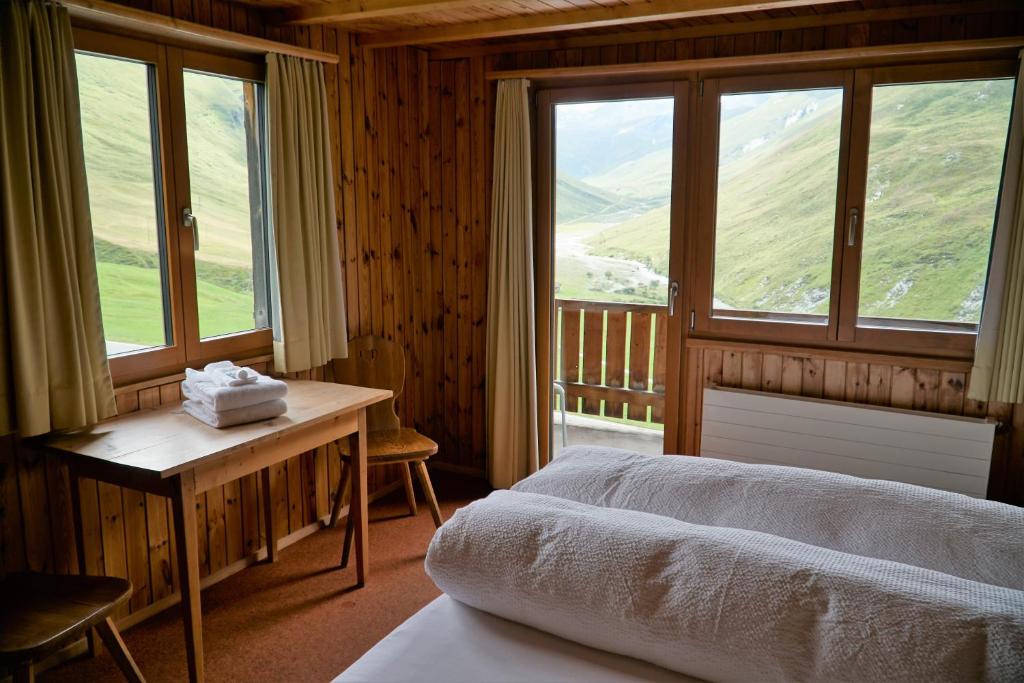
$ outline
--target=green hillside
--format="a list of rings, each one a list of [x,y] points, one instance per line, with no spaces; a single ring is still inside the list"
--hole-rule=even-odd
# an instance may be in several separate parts
[[[974,321],[978,319],[994,209],[1013,84],[1010,80],[966,84],[907,86],[875,89],[863,252],[861,310],[864,315],[926,319]],[[715,296],[722,305],[745,309],[826,313],[831,277],[841,98],[825,91],[816,98],[784,95],[745,106],[724,121],[719,178]],[[669,213],[667,204],[591,235],[585,243],[592,255],[637,262],[667,276]],[[631,177],[636,165],[623,165],[623,176]],[[613,178],[614,169],[601,177]]]
[[[90,204],[96,247],[105,333],[109,341],[146,346],[164,344],[158,236],[158,207],[150,123],[148,68],[140,63],[79,54],[77,64]],[[195,252],[201,336],[211,336],[253,328],[253,305],[248,180],[241,82],[186,72],[185,77],[191,200],[193,212],[200,218],[200,251]],[[167,218],[176,227],[178,216]]]

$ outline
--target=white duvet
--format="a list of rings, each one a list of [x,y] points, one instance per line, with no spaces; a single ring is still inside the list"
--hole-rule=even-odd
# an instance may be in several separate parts
[[[713,681],[1024,681],[1024,592],[973,581],[919,567],[831,550],[750,530],[705,526],[637,511],[597,507],[563,499],[517,491],[499,491],[458,511],[436,534],[427,553],[426,571],[443,591],[465,604],[583,644],[644,660],[683,673]]]
[[[707,458],[644,455],[618,449],[581,446],[567,448],[546,467],[513,487],[516,491],[551,495],[599,506],[643,511],[698,524],[759,531],[834,550],[905,563],[995,585],[1024,590],[1024,509],[923,487],[790,467],[745,464]]]

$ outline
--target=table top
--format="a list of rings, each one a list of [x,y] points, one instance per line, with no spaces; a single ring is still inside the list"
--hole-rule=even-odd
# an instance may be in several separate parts
[[[82,456],[158,474],[163,478],[191,469],[200,462],[223,456],[266,439],[278,439],[288,434],[389,398],[393,393],[389,390],[304,380],[284,380],[289,385],[286,414],[273,419],[221,429],[212,428],[185,413],[180,403],[151,410],[143,410],[116,417],[85,429],[51,435],[44,440],[45,446],[75,455]]]

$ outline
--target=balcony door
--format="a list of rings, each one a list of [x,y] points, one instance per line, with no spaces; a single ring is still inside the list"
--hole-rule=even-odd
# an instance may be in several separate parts
[[[542,434],[549,457],[556,457],[565,446],[582,444],[621,447],[648,453],[677,452],[678,379],[681,352],[681,273],[678,265],[684,145],[675,139],[686,131],[687,82],[541,91],[538,95],[539,297],[541,313],[538,330],[542,374],[549,373],[541,384]]]

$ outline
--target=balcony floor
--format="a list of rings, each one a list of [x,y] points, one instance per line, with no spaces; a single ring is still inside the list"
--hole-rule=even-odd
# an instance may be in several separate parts
[[[571,413],[567,415],[567,429],[568,445],[591,445],[621,448],[638,452],[658,455],[663,453],[663,431],[647,429],[630,425],[595,419]],[[556,412],[553,416],[553,455],[555,458],[564,446],[562,437],[561,414]]]

